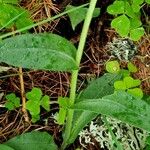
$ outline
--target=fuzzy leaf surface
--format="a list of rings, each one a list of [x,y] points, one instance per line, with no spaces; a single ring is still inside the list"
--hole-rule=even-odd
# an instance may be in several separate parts
[[[75,60],[76,52],[76,48],[69,41],[64,38],[54,34],[40,33],[42,34],[27,34],[19,35],[14,37],[8,38],[0,42],[0,62],[4,62],[10,65],[26,68],[33,69],[39,69],[55,71],[70,71],[73,69],[77,69],[77,66]]]
[[[6,145],[2,144],[0,144],[0,150],[16,150]]]
[[[82,99],[92,99],[102,98],[104,96],[112,94],[114,92],[114,88],[113,85],[115,81],[120,79],[121,77],[120,75],[110,74],[112,73],[108,73],[103,76],[93,81],[89,84],[85,90],[83,90],[79,97],[80,101]],[[73,126],[70,137],[68,143],[73,143],[76,138],[81,130],[93,119],[97,116],[97,114],[86,110],[86,111],[79,110],[75,110],[75,112],[73,122]],[[78,101],[78,100],[79,99],[75,100]]]
[[[45,132],[33,131],[32,132],[23,134],[15,137],[11,139],[4,143],[4,144],[9,146],[15,149],[16,150],[49,150],[49,149],[53,150],[57,150],[57,148],[56,144],[55,144],[53,139],[52,136]]]
[[[149,127],[150,121],[150,105],[149,105],[144,101],[140,99],[138,99],[125,92],[117,92],[113,94],[99,99],[85,99],[75,104],[74,109],[82,110],[86,110],[99,114],[103,114],[120,120],[126,123],[128,123],[136,127],[138,127],[147,130],[149,133],[150,131],[150,125]]]

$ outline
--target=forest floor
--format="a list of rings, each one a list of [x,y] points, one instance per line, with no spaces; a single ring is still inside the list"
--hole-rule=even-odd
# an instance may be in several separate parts
[[[0,141],[1,143],[15,136],[28,131],[37,130],[42,131],[46,131],[51,134],[54,138],[56,143],[60,145],[62,141],[61,132],[63,127],[58,125],[54,122],[53,114],[58,111],[58,106],[54,104],[54,106],[49,113],[42,112],[40,121],[34,124],[25,124],[22,114],[21,108],[13,111],[9,111],[3,107],[5,101],[4,95],[10,93],[14,93],[18,96],[20,96],[20,83],[18,75],[18,68],[14,68],[0,74],[0,116]],[[93,79],[102,76],[106,72],[105,67],[106,62],[111,59],[110,53],[106,48],[107,43],[112,41],[114,37],[118,36],[114,30],[110,28],[110,21],[112,17],[106,13],[106,7],[113,2],[108,0],[103,1],[98,1],[97,6],[101,8],[101,13],[99,17],[93,19],[89,30],[83,57],[82,60],[80,72],[78,80],[78,85],[77,92],[81,91],[85,86],[86,88],[88,82]],[[25,70],[24,68],[23,72],[25,91],[30,91],[33,87],[37,87],[42,89],[43,93],[49,95],[51,98],[51,100],[56,100],[60,96],[68,96],[69,92],[70,74],[68,73],[43,71]],[[146,94],[150,94],[150,34],[146,33],[141,40],[135,43],[138,47],[138,57],[135,56],[131,61],[137,66],[138,70],[133,76],[143,81],[141,87]],[[77,6],[87,2],[84,0],[74,0],[72,3],[71,0],[57,1],[49,1],[43,0],[40,4],[37,0],[28,1],[22,0],[21,5],[27,9],[31,12],[32,18],[35,22],[37,22],[58,13],[63,11],[66,5],[70,3]],[[39,33],[40,32],[50,32],[58,34],[66,38],[72,42],[77,46],[80,38],[80,35],[83,23],[80,23],[74,31],[72,29],[69,18],[66,15],[50,23],[45,24],[34,28],[31,32]],[[100,149],[98,143],[93,144],[88,144],[86,149],[91,150],[96,150]],[[80,143],[78,139],[67,150],[73,150],[77,148]],[[121,62],[122,67],[126,66],[125,62]]]

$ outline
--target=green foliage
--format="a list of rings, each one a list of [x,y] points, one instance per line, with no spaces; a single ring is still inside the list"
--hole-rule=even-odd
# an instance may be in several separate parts
[[[111,73],[118,73],[120,70],[120,66],[118,62],[119,61],[108,61],[106,64],[106,70]]]
[[[17,96],[13,93],[6,95],[6,97],[5,97],[7,100],[6,104],[5,102],[5,107],[9,110],[13,110],[18,107],[20,106],[20,98],[19,97],[15,97]]]
[[[120,66],[118,62],[119,61],[110,61],[106,63],[106,70],[111,73],[117,73],[122,75],[122,80],[119,80],[114,82],[114,86],[115,90],[119,90],[128,91],[126,92],[136,97],[141,98],[143,97],[143,91],[139,88],[136,87],[139,86],[140,86],[141,82],[140,80],[132,78],[130,75],[130,73],[137,72],[137,69],[135,65],[130,62],[129,61],[127,65],[128,69],[129,70],[121,69],[120,70]]]
[[[26,103],[26,105],[27,111],[28,109],[32,117],[32,122],[34,123],[40,119],[40,106],[42,106],[46,111],[50,111],[50,106],[49,102],[50,102],[49,96],[45,95],[46,96],[42,96],[42,93],[41,89],[37,88],[33,88],[31,91],[31,92],[26,93],[26,97],[28,100]]]
[[[18,29],[25,27],[34,23],[33,22],[30,18],[30,15],[28,11],[22,8],[17,6],[18,4],[18,0],[12,0],[14,1],[6,0],[2,0],[4,1],[0,2],[0,27],[1,29],[5,28],[9,28],[16,27]]]
[[[59,112],[56,117],[57,122],[59,125],[63,125],[65,121],[67,112],[67,110],[69,107],[69,98],[65,97],[59,97],[58,100],[59,108]]]
[[[133,72],[134,73],[138,71],[137,67],[133,64],[130,62],[129,61],[127,65],[129,72]]]
[[[143,0],[131,1],[129,0],[125,1],[121,0],[119,1],[115,0],[114,3],[108,6],[107,11],[108,13],[116,16],[117,17],[113,19],[111,23],[112,28],[114,28],[121,37],[130,37],[132,40],[137,41],[144,35],[144,27],[143,29],[142,24],[140,18],[140,13],[141,5],[142,5],[144,1]]]
[[[0,144],[0,150],[16,150],[6,145],[2,144]]]
[[[76,100],[77,101],[81,100],[82,99],[95,99],[102,98],[104,96],[112,94],[114,92],[114,88],[113,86],[114,82],[120,79],[122,75],[118,74],[117,75],[115,74],[108,73],[97,79],[92,81],[87,87],[87,88],[83,90]],[[68,144],[73,143],[76,138],[81,130],[93,119],[97,116],[97,114],[89,111],[81,111],[75,110],[74,116],[73,119],[73,127],[71,131],[70,137],[68,143]]]
[[[108,73],[96,80],[91,82],[91,84],[76,97],[76,92],[77,77],[79,68],[80,58],[83,52],[84,42],[87,35],[88,29],[94,8],[96,4],[96,0],[92,0],[90,3],[90,7],[87,12],[87,8],[77,10],[72,17],[70,16],[73,29],[85,18],[85,25],[83,29],[78,51],[76,49],[69,41],[55,34],[33,34],[35,35],[28,34],[20,35],[6,39],[0,42],[0,61],[14,66],[32,69],[39,69],[55,71],[68,71],[72,72],[72,78],[70,98],[62,97],[58,99],[60,109],[57,118],[58,123],[61,125],[65,125],[64,142],[61,148],[62,150],[66,148],[66,146],[74,141],[79,133],[83,128],[88,123],[99,114],[107,115],[118,119],[122,121],[146,130],[150,132],[149,122],[150,122],[150,105],[144,101],[140,100],[141,96],[143,93],[141,89],[136,87],[140,85],[140,81],[133,79],[129,74],[136,71],[135,67],[131,64],[128,64],[128,70],[120,69],[118,61],[108,62],[106,66]],[[137,1],[133,0],[131,4],[127,1],[119,0],[121,1],[116,1],[108,7],[108,12],[118,17],[113,20],[111,25],[117,30],[120,35],[124,37],[129,36],[134,40],[138,40],[142,36],[144,31],[140,19],[140,7],[143,2],[139,0]],[[9,140],[4,144],[15,150],[35,150],[46,149],[56,150],[57,148],[51,136],[46,133],[35,132],[31,132],[16,137]],[[23,17],[29,18],[24,11],[24,12],[19,8],[17,6],[0,2],[1,9],[0,12],[0,21],[1,29],[5,27],[9,28],[14,27],[20,28],[27,24]],[[33,123],[40,119],[40,108],[43,107],[46,111],[50,111],[49,98],[47,95],[43,96],[42,91],[37,88],[33,88],[32,91],[26,94],[27,99],[26,108],[30,111]],[[95,9],[95,13],[93,16],[99,16],[99,10]],[[6,37],[13,34],[11,33],[0,37]],[[24,22],[18,21],[21,17]],[[13,10],[10,14],[8,8]],[[16,4],[16,0],[11,3]],[[3,19],[3,14],[7,18]],[[74,100],[76,100],[75,106],[74,104]],[[85,17],[85,12],[88,15]],[[24,31],[24,29],[17,31]],[[145,1],[149,3],[149,0]],[[9,14],[7,17],[6,13]],[[115,87],[116,89],[114,94]],[[37,25],[33,25],[32,27]]]
[[[81,8],[77,11],[75,11],[68,13],[68,15],[70,19],[73,30],[75,30],[75,28],[78,24],[84,20],[87,12],[88,8]],[[99,8],[95,8],[93,15],[93,17],[98,17],[100,13],[100,9]],[[75,8],[75,6],[69,5],[66,7],[66,10],[71,10],[69,9]]]
[[[15,137],[11,139],[4,143],[5,145],[10,147],[14,149],[15,150],[50,150],[48,149],[53,150],[57,150],[57,148],[56,144],[55,144],[53,139],[52,136],[51,136],[47,133],[46,132],[32,131],[33,132],[23,134]]]
[[[36,69],[50,70],[57,71],[70,71],[74,69],[77,69],[77,66],[75,60],[76,53],[76,49],[69,41],[64,38],[54,34],[49,34],[43,33],[41,34],[27,34],[19,35],[14,37],[8,38],[0,42],[0,62],[4,62],[10,65],[12,65],[25,68]]]
[[[107,115],[120,120],[124,122],[128,123],[136,127],[138,127],[144,129],[149,132],[150,132],[150,128],[149,124],[150,120],[150,105],[148,105],[145,101],[141,101],[140,99],[133,97],[130,95],[128,93],[119,91],[120,92],[115,92],[114,94],[106,96],[102,98],[98,99],[85,99],[80,101],[75,104],[73,108],[75,109],[82,110],[86,110],[91,111],[95,113]]]

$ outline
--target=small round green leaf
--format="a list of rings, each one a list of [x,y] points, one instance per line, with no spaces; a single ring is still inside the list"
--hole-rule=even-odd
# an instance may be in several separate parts
[[[38,115],[39,113],[40,115],[40,101],[38,101],[30,100],[26,102],[26,109],[29,110],[30,114],[34,116]]]
[[[120,66],[118,62],[119,61],[108,61],[106,64],[106,70],[111,73],[118,73],[120,70]]]
[[[137,28],[130,31],[130,38],[135,41],[138,41],[144,34],[144,28],[142,27],[138,28]]]
[[[50,111],[50,103],[49,105],[50,100],[49,96],[46,95],[42,97],[41,101],[41,105],[45,110]]]
[[[42,92],[40,88],[34,88],[36,87],[32,88],[31,92],[27,92],[26,94],[26,98],[29,100],[40,101],[40,100],[42,96]]]
[[[113,4],[108,6],[107,11],[108,13],[113,15],[122,14],[124,13],[124,9],[125,9],[124,5],[124,1],[115,1]]]
[[[120,72],[123,77],[127,77],[131,75],[130,74],[129,70],[121,69],[121,71]]]
[[[115,29],[118,33],[120,36],[125,37],[128,35],[130,27],[130,22],[129,18],[125,15],[122,15],[112,20],[111,25],[111,27]]]
[[[135,5],[140,5],[145,1],[143,0],[133,0],[133,5],[137,4]]]
[[[140,100],[143,96],[143,91],[139,88],[135,88],[133,89],[128,89],[127,92],[137,98],[140,98]]]
[[[138,13],[139,12],[141,8],[139,4],[132,4],[132,8],[135,13]]]
[[[116,81],[114,84],[114,88],[117,90],[126,90],[127,88],[126,89],[126,84],[122,81]]]
[[[130,77],[125,77],[123,80],[127,88],[132,88],[140,85],[141,83],[141,81],[137,79],[136,80],[129,76]]]
[[[138,69],[137,68],[133,63],[129,62],[127,65],[129,72],[133,72],[133,73],[137,72]]]

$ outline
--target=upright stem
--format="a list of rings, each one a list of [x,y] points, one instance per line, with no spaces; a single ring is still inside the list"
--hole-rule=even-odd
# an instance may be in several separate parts
[[[88,31],[92,17],[96,4],[97,0],[91,0],[87,13],[85,19],[83,27],[81,34],[81,35],[78,48],[76,56],[76,62],[79,67],[80,65],[80,64],[84,48],[85,44]],[[65,149],[68,144],[68,142],[71,132],[73,118],[74,110],[70,109],[69,111],[68,109],[67,117],[66,126],[64,136],[64,141],[61,148],[62,150]],[[76,94],[76,90],[78,75],[79,70],[76,70],[72,71],[71,85],[69,86],[71,87],[70,92],[70,106],[74,105]]]

